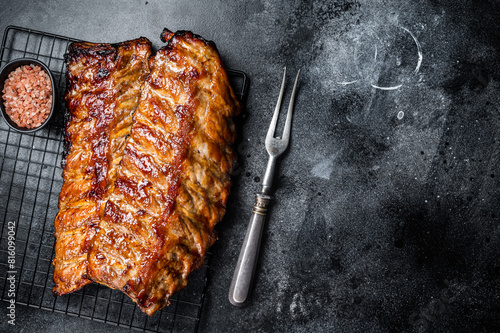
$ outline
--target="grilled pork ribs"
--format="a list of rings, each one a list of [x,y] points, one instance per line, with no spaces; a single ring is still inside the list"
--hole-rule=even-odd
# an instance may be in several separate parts
[[[93,281],[124,291],[148,316],[167,305],[171,296],[187,285],[189,273],[202,265],[207,250],[215,240],[214,227],[223,217],[231,185],[230,174],[236,158],[232,148],[236,132],[233,117],[239,113],[240,105],[230,85],[226,71],[214,44],[186,30],[173,33],[165,29],[161,36],[167,44],[150,57],[151,44],[142,39],[131,41],[128,63],[114,64],[120,57],[120,46],[105,44],[75,44],[69,49],[67,106],[70,113],[65,132],[70,148],[64,168],[64,183],[60,198],[60,211],[56,218],[55,293],[62,294],[76,290]]]

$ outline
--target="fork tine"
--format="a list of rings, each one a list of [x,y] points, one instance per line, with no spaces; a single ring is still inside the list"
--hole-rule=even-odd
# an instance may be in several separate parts
[[[276,107],[273,116],[270,126],[267,133],[266,139],[268,140],[273,138],[274,136],[275,131],[277,123],[278,117],[280,111],[282,99],[283,97],[285,84],[286,74],[286,67],[284,67],[284,72],[280,93]]]
[[[296,91],[297,84],[300,72],[299,68],[294,84],[292,92],[290,99],[285,126],[283,134],[282,139],[288,141],[290,134],[290,132],[292,117],[294,107],[294,103]]]

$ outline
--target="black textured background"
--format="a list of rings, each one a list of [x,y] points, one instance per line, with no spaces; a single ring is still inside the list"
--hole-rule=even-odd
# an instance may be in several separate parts
[[[162,28],[189,30],[215,41],[228,67],[245,71],[251,80],[246,109],[241,121],[238,146],[240,167],[234,173],[234,185],[226,216],[218,227],[220,241],[215,243],[208,293],[199,330],[205,332],[500,332],[500,211],[500,95],[500,5],[499,1],[299,1],[61,1],[4,0],[0,5],[0,31],[12,24],[91,41],[116,42],[141,36],[149,37],[157,47]],[[267,157],[263,140],[278,94],[282,68],[286,65],[293,75],[300,67],[302,71],[292,131],[292,141],[278,171],[274,204],[268,217],[254,291],[246,308],[234,308],[227,300],[228,289],[251,210],[254,192],[259,191]],[[82,319],[19,307],[17,332],[118,332],[124,330]],[[421,44],[423,61],[416,74],[417,48],[410,34],[403,27],[412,33]],[[0,329],[7,331],[5,307],[0,304]],[[379,90],[370,85],[386,87],[402,85],[396,90]]]

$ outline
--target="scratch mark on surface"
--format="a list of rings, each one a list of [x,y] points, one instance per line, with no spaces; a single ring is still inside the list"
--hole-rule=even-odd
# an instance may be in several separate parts
[[[396,86],[387,87],[383,87],[372,84],[371,85],[372,87],[377,89],[384,90],[394,90],[398,89],[403,85],[401,84],[400,84]]]
[[[419,70],[423,60],[423,55],[420,42],[418,40],[414,34],[409,30],[407,28],[401,27],[401,29],[402,29],[409,33],[413,39],[417,47],[418,59],[416,67],[414,70],[414,74],[417,74]]]
[[[347,85],[352,84],[360,80],[354,80],[352,81],[347,81],[337,82],[337,84],[343,85]]]

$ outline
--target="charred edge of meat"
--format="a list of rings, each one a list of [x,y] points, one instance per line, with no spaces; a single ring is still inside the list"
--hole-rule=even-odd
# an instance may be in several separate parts
[[[166,28],[165,27],[160,35],[160,38],[162,42],[166,43],[167,42],[171,39],[174,34],[173,32]]]
[[[70,55],[69,53],[65,53],[63,57],[64,59],[65,64],[69,64],[68,63],[70,59]]]
[[[148,38],[140,36],[139,38],[125,41],[124,42],[114,43],[109,44],[109,45],[117,50],[119,49],[117,48],[131,49],[129,48],[134,47],[142,43],[148,44],[152,50],[152,44],[151,42]],[[114,57],[113,61],[116,61],[116,58],[118,54],[118,52],[117,52]]]
[[[113,61],[116,61],[118,54],[118,48],[122,47],[127,49],[133,45],[136,45],[141,43],[145,43],[151,46],[152,44],[148,38],[144,37],[139,37],[139,38],[117,43],[96,43],[81,41],[83,42],[74,42],[69,45],[68,49],[68,53],[64,55],[65,62],[68,63],[71,58],[88,57],[106,57],[113,54]]]
[[[113,52],[117,53],[117,48],[111,44],[102,43],[98,44],[91,43],[87,42],[74,42],[69,45],[68,50],[68,54],[64,57],[68,63],[71,59],[83,57],[89,57],[87,56],[94,57],[98,56],[100,57],[107,56],[113,53]]]
[[[164,28],[160,36],[160,38],[162,42],[169,43],[164,47],[169,47],[170,44],[172,40],[176,37],[183,37],[191,39],[196,39],[201,41],[207,45],[211,47],[216,51],[218,52],[217,49],[215,42],[206,39],[199,35],[193,33],[193,32],[185,30],[179,30],[174,33],[169,30],[170,29]]]
[[[64,106],[63,120],[65,125],[64,136],[63,153],[62,151],[61,167],[65,170],[66,158],[69,153],[71,147],[71,143],[67,135],[67,130],[66,130],[69,123],[70,113],[67,103],[67,101],[65,101]],[[65,97],[68,93],[69,87],[69,76],[67,73],[66,77],[66,86]],[[67,72],[68,72],[68,61],[66,61],[66,56],[65,54],[65,59],[67,68]]]
[[[61,167],[65,170],[66,158],[69,153],[71,147],[71,143],[67,134],[67,129],[71,115],[66,97],[64,99],[64,110],[63,114],[64,128],[64,140],[62,156],[61,163]],[[69,63],[71,58],[71,54],[67,52],[64,56],[66,67],[66,71],[65,80],[66,86],[64,96],[67,96],[70,88],[69,67]],[[71,53],[71,46],[74,44],[72,43],[68,49],[69,49]]]
[[[65,63],[67,64],[72,56],[83,56],[92,55],[96,54],[100,56],[105,56],[110,54],[114,51],[110,48],[117,49],[124,46],[131,45],[138,40],[141,42],[145,42],[151,44],[148,38],[142,36],[138,38],[116,43],[97,43],[82,41],[76,41],[71,43],[68,47],[68,52],[64,54],[63,58]],[[96,48],[105,48],[109,48],[106,50],[96,50]]]
[[[71,147],[71,143],[69,141],[65,140],[64,140],[62,156],[61,163],[61,168],[64,170],[66,166],[66,159],[69,153]]]

